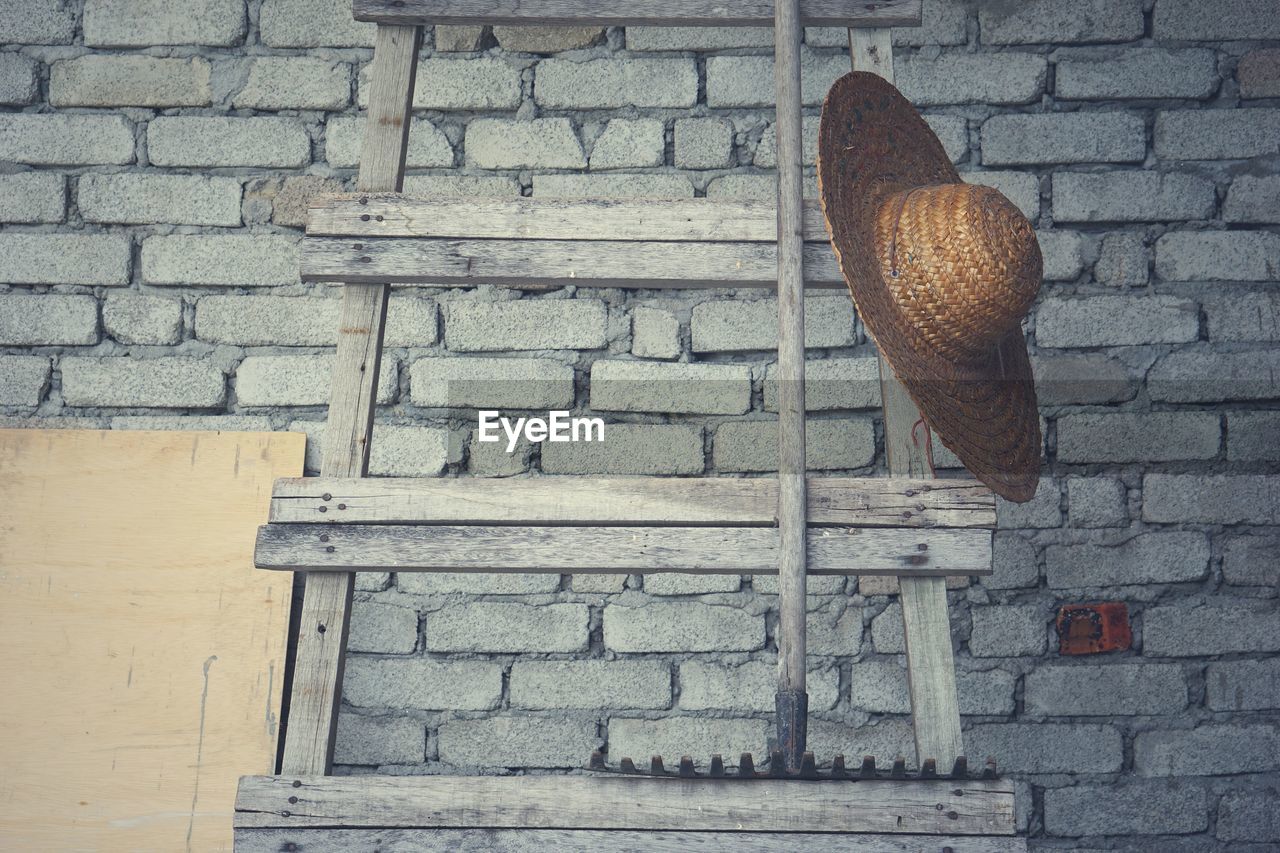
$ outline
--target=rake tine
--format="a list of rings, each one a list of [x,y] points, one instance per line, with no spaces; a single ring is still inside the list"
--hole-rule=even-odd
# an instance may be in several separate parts
[[[799,772],[801,777],[812,779],[818,777],[815,758],[813,752],[809,751],[805,751],[802,756]]]
[[[751,753],[742,753],[740,758],[739,771],[739,776],[745,778],[754,778],[756,774],[753,759]]]
[[[599,750],[594,750],[591,755],[589,766],[591,770],[605,770],[606,766],[603,753]]]
[[[709,775],[714,778],[724,778],[725,772],[723,760],[721,754],[713,754],[711,761]]]
[[[923,761],[920,776],[923,779],[936,779],[938,776],[937,772],[936,759],[932,758],[928,758]]]
[[[987,780],[993,780],[998,778],[996,760],[993,756],[986,759],[984,770],[982,774],[982,779]]]
[[[662,757],[658,755],[651,756],[650,770],[650,774],[656,776],[665,776],[666,773]]]
[[[967,779],[968,775],[967,758],[963,755],[957,757],[951,774],[951,778],[957,780],[962,780]]]
[[[691,757],[686,755],[681,757],[679,765],[679,775],[686,778],[695,776],[694,764]]]
[[[890,774],[890,778],[897,780],[906,779],[906,770],[905,759],[899,756],[894,759]]]
[[[620,767],[623,773],[636,774],[639,772],[636,767],[633,761],[630,757],[623,757],[620,762]]]
[[[770,753],[770,775],[776,778],[785,776],[786,771],[781,750],[774,749]]]
[[[867,779],[874,779],[876,776],[876,764],[875,757],[870,755],[864,755],[859,773],[862,778]]]
[[[846,779],[848,775],[845,764],[845,759],[843,754],[836,754],[833,759],[831,773],[831,777],[835,779]]]

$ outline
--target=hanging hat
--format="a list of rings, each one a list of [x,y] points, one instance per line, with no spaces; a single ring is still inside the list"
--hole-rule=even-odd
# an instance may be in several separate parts
[[[819,134],[818,175],[823,213],[835,253],[861,319],[886,360],[918,406],[925,421],[976,477],[1009,501],[1028,501],[1036,490],[1040,460],[1041,438],[1031,368],[1020,324],[1036,298],[1042,275],[1042,258],[1032,227],[1024,215],[997,190],[963,183],[934,133],[906,98],[881,76],[855,71],[838,79],[825,98]]]

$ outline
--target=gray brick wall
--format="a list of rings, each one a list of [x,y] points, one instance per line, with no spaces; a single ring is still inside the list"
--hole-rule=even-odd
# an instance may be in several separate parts
[[[1000,506],[993,577],[949,582],[961,706],[971,756],[995,755],[1019,784],[1019,820],[1036,849],[1261,850],[1280,846],[1280,484],[1280,4],[1274,0],[924,1],[925,27],[894,32],[899,77],[968,181],[1002,189],[1037,226],[1047,278],[1029,329],[1046,437],[1043,482],[1031,504]],[[8,0],[0,5],[0,425],[295,430],[309,435],[307,467],[318,465],[339,288],[299,282],[296,253],[307,197],[354,186],[374,28],[351,20],[348,0]],[[556,771],[581,764],[594,746],[635,755],[759,751],[767,746],[777,582],[739,577],[360,574],[337,753],[340,772]],[[762,291],[515,291],[485,287],[395,289],[370,467],[376,476],[765,475],[776,466],[775,302]],[[775,153],[770,29],[444,28],[428,35],[420,68],[405,187],[411,192],[469,196],[770,198]],[[813,578],[810,614],[811,745],[820,754],[912,754],[900,611],[891,579]],[[824,473],[882,474],[885,464],[873,348],[843,295],[817,292],[808,299],[809,466]],[[606,443],[497,446],[476,441],[475,407],[572,410],[606,419]],[[1131,649],[1087,658],[1061,655],[1054,617],[1061,604],[1125,601],[1135,637]],[[848,64],[843,30],[806,30],[804,94],[809,162],[822,94]],[[954,456],[936,447],[943,475],[956,475]]]

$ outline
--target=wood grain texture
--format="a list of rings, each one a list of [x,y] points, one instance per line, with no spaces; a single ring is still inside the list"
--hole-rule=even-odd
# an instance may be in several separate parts
[[[770,478],[547,477],[504,479],[376,478],[365,479],[316,477],[278,480],[273,495],[270,521],[319,524],[374,523],[569,525],[773,526],[776,522],[777,481]],[[861,478],[810,477],[808,487],[808,519],[810,526],[995,528],[994,495],[975,480],[915,480],[877,477]]]
[[[825,833],[852,832],[899,834],[1008,835],[1015,833],[1011,782],[1002,781],[875,782],[818,784],[792,780],[731,781],[629,778],[613,776],[408,776],[301,777],[287,776],[243,776],[236,802],[236,828],[320,828],[517,828],[671,830],[788,832],[800,827]]]
[[[347,193],[315,196],[308,203],[307,234],[311,236],[547,240],[582,240],[777,243],[777,205],[758,201],[729,201],[704,198],[670,200],[513,198],[509,199],[416,197],[393,193]],[[828,239],[818,201],[805,200],[801,209],[804,240],[823,243]]]
[[[0,745],[0,848],[7,851],[90,850],[230,850],[235,777],[247,771],[269,772],[275,767],[292,579],[253,570],[251,531],[265,519],[273,479],[301,472],[304,440],[297,434],[59,430],[5,430],[0,432]]]
[[[912,704],[913,726],[918,761],[934,757],[941,767],[949,766],[964,750],[959,711],[944,577],[904,578],[899,579],[907,651],[908,679]],[[913,433],[920,416],[917,408],[882,356],[880,366],[886,450],[890,475],[906,477],[925,477],[930,469],[926,441],[916,442]],[[892,36],[888,29],[850,30],[851,61],[854,69],[874,72],[893,82]]]
[[[730,4],[717,0],[543,0],[354,0],[354,15],[357,20],[405,24],[485,24],[645,26],[773,26],[775,5],[767,0],[735,0]],[[853,3],[842,0],[801,0],[800,9],[803,24],[810,26],[875,27],[919,26],[921,19],[921,0],[876,0]]]
[[[736,832],[528,829],[244,829],[235,832],[237,853],[279,853],[284,850],[299,853],[417,853],[424,850],[457,853],[601,853],[605,851],[645,851],[649,853],[718,853],[727,849],[742,853],[797,853],[818,850],[834,853],[987,853],[1025,853],[1027,847],[1024,839],[1008,836],[971,836],[856,834],[841,835],[812,832]]]
[[[599,573],[675,571],[699,574],[778,574],[779,532],[772,528],[685,527],[540,527],[456,525],[349,525],[271,524],[260,527],[255,555],[258,568],[312,572],[385,571]],[[808,561],[814,574],[939,574],[959,571],[990,573],[991,532],[983,530],[932,530],[844,528],[819,528],[808,531]]]
[[[349,573],[326,573],[307,577],[303,596],[282,767],[285,772],[326,774],[331,769],[355,576]],[[329,476],[360,477],[366,474],[389,290],[387,284],[368,281],[344,287],[321,471]],[[376,33],[369,106],[358,185],[363,190],[398,191],[402,184],[418,52],[422,41],[421,27],[379,26]]]

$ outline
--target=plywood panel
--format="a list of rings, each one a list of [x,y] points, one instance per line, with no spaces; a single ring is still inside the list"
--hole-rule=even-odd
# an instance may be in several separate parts
[[[253,570],[253,530],[266,519],[273,480],[302,471],[304,436],[294,434],[3,430],[0,441],[0,709],[0,850],[230,850],[236,779],[245,772],[268,772],[274,767],[291,583],[288,575]]]

